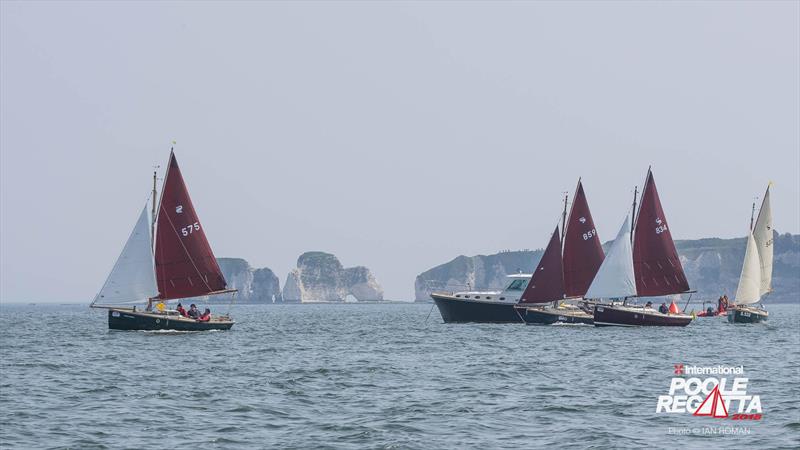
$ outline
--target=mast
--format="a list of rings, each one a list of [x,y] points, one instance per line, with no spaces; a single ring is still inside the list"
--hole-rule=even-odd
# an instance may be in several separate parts
[[[638,186],[635,186],[633,199],[632,206],[631,220],[634,221],[636,217],[636,206],[638,190]],[[630,236],[631,242],[633,241],[633,234],[632,232]]]
[[[750,229],[751,233],[753,231],[754,221],[754,215],[756,206],[756,202],[758,198],[759,197],[755,197],[753,203],[752,202],[751,218],[750,225]]]
[[[567,205],[568,207],[568,190],[564,192],[564,207],[562,215],[562,227],[561,234],[560,251],[562,259],[562,286],[563,284],[563,252],[564,238],[566,231]],[[564,295],[562,293],[562,299],[554,300],[552,306],[554,308],[558,307],[558,302],[563,299]]]
[[[564,207],[562,217],[562,233],[561,231],[562,241],[566,231],[566,219],[567,215],[568,197],[568,192],[564,192]],[[580,178],[579,181],[580,183]]]
[[[155,241],[154,237],[155,235],[156,213],[157,191],[157,171],[158,165],[155,165],[153,173],[153,185],[151,198],[152,198],[151,228],[151,237],[153,237],[153,244]]]

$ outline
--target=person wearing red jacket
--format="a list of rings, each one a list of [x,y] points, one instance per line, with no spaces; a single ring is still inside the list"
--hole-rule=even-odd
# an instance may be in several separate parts
[[[188,317],[186,310],[183,307],[181,303],[178,303],[176,309],[180,315],[184,317]]]
[[[211,313],[209,308],[206,308],[203,313],[197,320],[200,322],[209,322],[211,318]]]

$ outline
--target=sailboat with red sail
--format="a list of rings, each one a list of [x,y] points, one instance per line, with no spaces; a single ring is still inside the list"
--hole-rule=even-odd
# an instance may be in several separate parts
[[[535,270],[529,283],[515,308],[522,319],[528,324],[552,324],[556,323],[593,324],[593,315],[576,305],[562,301],[566,299],[579,299],[583,297],[604,259],[604,253],[591,214],[581,181],[579,179],[570,213],[567,219],[567,198],[565,197],[562,232],[556,227],[541,259]],[[562,233],[564,238],[562,247]]]
[[[631,231],[627,217],[587,292],[587,298],[612,300],[610,304],[597,304],[594,308],[594,326],[687,326],[692,320],[692,316],[677,311],[677,307],[673,305],[672,311],[663,312],[650,307],[651,301],[645,307],[627,303],[629,299],[637,297],[661,297],[691,292],[673,241],[669,227],[659,198],[652,171],[648,170],[631,241]],[[634,210],[637,203],[634,196]]]
[[[168,301],[224,294],[234,294],[236,290],[227,288],[225,279],[217,263],[190,197],[175,155],[171,152],[165,176],[160,200],[156,211],[156,173],[153,178],[152,213],[155,220],[151,221],[147,206],[143,208],[131,234],[106,281],[90,306],[108,309],[108,328],[116,330],[166,330],[193,331],[230,329],[235,322],[227,315],[195,318],[167,308]],[[136,303],[147,303],[145,310],[137,310]],[[157,309],[151,307],[157,301]]]

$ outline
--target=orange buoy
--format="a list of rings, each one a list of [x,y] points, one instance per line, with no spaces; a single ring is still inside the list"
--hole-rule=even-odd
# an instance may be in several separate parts
[[[673,300],[670,305],[669,308],[669,312],[673,314],[676,314],[680,312],[678,307]]]

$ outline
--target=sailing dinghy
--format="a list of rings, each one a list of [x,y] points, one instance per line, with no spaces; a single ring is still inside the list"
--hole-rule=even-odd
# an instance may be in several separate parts
[[[754,227],[753,218],[751,214],[751,228],[748,234],[743,266],[734,300],[734,306],[728,309],[727,318],[730,323],[759,323],[767,320],[769,315],[760,303],[763,297],[771,292],[773,257],[773,233],[769,186],[768,186]],[[753,203],[753,213],[755,210],[755,203]]]
[[[235,323],[228,315],[211,317],[207,322],[186,317],[166,307],[152,311],[149,306],[155,301],[166,305],[168,301],[229,293],[233,295],[236,290],[226,288],[226,282],[213,254],[193,205],[174,154],[171,152],[157,213],[155,208],[156,190],[156,180],[154,172],[152,203],[155,220],[151,222],[146,205],[143,209],[117,261],[103,286],[92,302],[91,307],[108,309],[108,328],[115,330],[169,330],[186,331],[227,330]],[[137,310],[135,303],[147,302],[148,308]]]
[[[546,249],[519,303],[515,308],[522,319],[528,324],[552,324],[557,323],[580,324],[593,324],[593,315],[582,309],[577,305],[561,302],[565,299],[581,299],[586,292],[604,258],[603,252],[588,205],[581,181],[579,179],[568,220],[566,215],[567,199],[565,200],[562,229],[564,238],[563,249],[558,227],[557,226]]]
[[[692,320],[692,316],[678,312],[662,313],[650,307],[627,304],[629,298],[665,296],[691,292],[676,250],[657,191],[652,172],[648,170],[631,244],[631,229],[627,215],[617,236],[586,294],[586,298],[612,300],[611,304],[595,304],[594,309],[594,326],[687,326]],[[613,299],[622,299],[621,303]],[[634,210],[636,202],[634,193]]]

